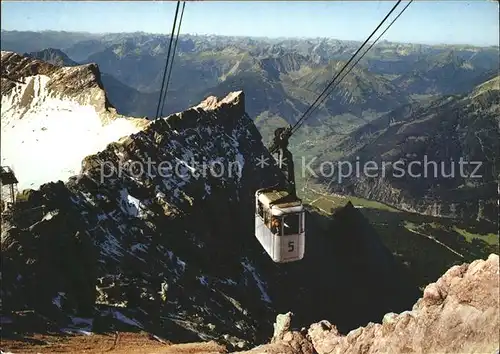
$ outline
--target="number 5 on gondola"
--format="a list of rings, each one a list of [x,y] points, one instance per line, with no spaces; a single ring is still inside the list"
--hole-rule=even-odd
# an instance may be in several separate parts
[[[305,249],[305,212],[301,200],[283,190],[257,190],[256,195],[255,235],[267,253],[275,263],[280,263],[291,262],[300,260],[304,257]]]

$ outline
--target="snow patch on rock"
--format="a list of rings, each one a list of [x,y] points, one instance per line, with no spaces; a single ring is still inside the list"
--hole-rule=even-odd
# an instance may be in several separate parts
[[[10,166],[14,171],[19,181],[18,186],[20,190],[28,188],[36,189],[43,183],[60,180],[66,181],[70,177],[79,173],[81,168],[81,161],[87,156],[102,150],[110,143],[123,137],[137,132],[141,129],[132,119],[118,118],[105,125],[93,105],[82,105],[72,100],[53,96],[47,87],[51,79],[43,74],[24,78],[24,83],[16,82],[15,86],[8,95],[2,96],[1,107],[1,138],[2,165]]]

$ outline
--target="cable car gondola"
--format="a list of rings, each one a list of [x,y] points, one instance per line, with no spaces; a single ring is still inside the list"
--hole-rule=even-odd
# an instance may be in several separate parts
[[[273,261],[277,263],[283,263],[301,260],[304,256],[305,250],[305,215],[304,208],[300,199],[295,198],[291,198],[287,191],[279,190],[273,190],[259,189],[255,195],[256,200],[255,233],[256,237]]]
[[[278,128],[275,132],[273,143],[269,149],[270,153],[278,153],[278,166],[286,176],[287,184],[284,188],[263,188],[256,191],[255,196],[255,236],[272,260],[277,263],[283,263],[301,260],[305,253],[305,211],[301,200],[296,195],[294,172],[294,167],[291,153],[288,149],[288,137],[292,128]]]

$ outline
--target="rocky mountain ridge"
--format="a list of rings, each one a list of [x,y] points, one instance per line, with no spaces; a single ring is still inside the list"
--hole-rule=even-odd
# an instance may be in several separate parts
[[[27,56],[20,55],[16,53],[2,51],[1,56],[2,97],[11,95],[15,87],[15,82],[26,81],[23,79],[39,75],[49,76],[51,79],[47,87],[51,96],[58,97],[65,96],[77,101],[83,105],[90,105],[95,106],[99,113],[103,113],[111,108],[107,99],[106,95],[100,82],[100,72],[96,64],[90,64],[72,67],[65,67],[53,65],[45,61],[33,59]],[[22,98],[20,101],[24,104],[29,104],[29,102],[25,103]]]
[[[107,94],[108,100],[113,107],[117,108],[120,113],[129,116],[138,117],[143,116],[150,117],[154,117],[160,92],[150,93],[144,93],[130,87],[121,82],[111,75],[105,73],[101,73],[100,78],[103,87]],[[43,50],[24,54],[26,56],[38,59],[54,65],[67,67],[72,66],[78,66],[83,64],[75,62],[62,51],[58,49],[48,48]]]
[[[24,53],[24,57],[32,57],[54,65],[59,66],[76,66],[80,65],[80,64],[68,57],[62,50],[55,48],[46,48],[45,50],[28,53]]]
[[[35,188],[46,182],[68,177],[79,172],[81,159],[103,148],[110,142],[139,130],[150,121],[120,116],[111,104],[103,87],[99,70],[96,64],[72,66],[58,66],[32,57],[10,52],[2,52],[1,61],[2,99],[1,105],[2,153],[2,166],[9,166],[14,168],[20,180],[19,188]]]
[[[435,282],[427,286],[422,297],[415,303],[412,309],[401,313],[387,313],[379,324],[371,322],[344,335],[339,333],[335,325],[325,320],[301,328],[294,325],[294,313],[277,314],[272,337],[269,342],[245,351],[233,350],[212,341],[203,343],[195,343],[176,345],[155,336],[144,337],[124,332],[116,332],[113,344],[98,333],[68,336],[55,344],[35,344],[12,340],[8,336],[2,343],[2,350],[15,353],[20,349],[24,349],[28,353],[47,353],[56,348],[61,351],[78,353],[83,352],[97,353],[105,350],[111,353],[198,353],[209,354],[236,353],[249,354],[253,353],[284,354],[377,353],[381,352],[394,353],[483,353],[496,354],[500,349],[500,343],[497,335],[500,328],[500,310],[498,304],[499,278],[499,258],[497,254],[492,254],[485,260],[480,259],[452,267]],[[86,341],[84,337],[90,337],[93,341]],[[57,338],[53,334],[52,341]]]
[[[2,30],[2,49],[23,52],[30,52],[37,51],[50,47],[59,48],[68,53],[74,60],[79,61],[83,60],[103,47],[116,44],[122,44],[146,46],[149,52],[156,53],[166,53],[169,41],[169,36],[141,32],[97,34],[85,33],[76,33],[60,31],[45,31],[39,32]],[[209,50],[220,51],[228,47],[236,47],[243,51],[250,51],[253,56],[262,57],[279,54],[285,51],[294,51],[304,56],[311,55],[322,61],[327,62],[332,59],[346,59],[356,51],[361,43],[360,41],[340,40],[333,38],[258,38],[235,36],[180,34],[178,50],[183,53]],[[381,40],[366,57],[371,65],[377,65],[377,58],[396,59],[391,61],[394,63],[392,70],[400,68],[404,61],[414,62],[425,56],[432,56],[453,51],[463,60],[475,62],[483,66],[492,60],[499,60],[493,56],[499,49],[493,46],[484,47],[469,45],[432,45],[409,43],[400,43]],[[86,50],[80,50],[85,46]]]
[[[329,155],[341,152],[343,160],[350,161],[352,167],[359,163],[361,174],[348,176],[338,184],[339,170],[330,177],[319,177],[325,184],[329,184],[333,190],[351,193],[368,199],[377,200],[404,210],[437,216],[465,219],[472,218],[496,223],[498,212],[496,192],[500,162],[498,153],[500,108],[498,99],[500,76],[478,86],[467,95],[449,96],[431,101],[404,106],[356,130],[337,145],[324,151],[318,161],[327,161]],[[373,171],[362,170],[369,163],[377,168]],[[418,164],[410,170],[411,162]]]
[[[195,97],[203,98],[210,95],[223,95],[231,91],[244,90],[249,98],[247,108],[248,114],[255,118],[264,113],[285,118],[291,122],[308,108],[306,101],[312,101],[316,92],[320,92],[331,78],[342,66],[343,62],[330,62],[321,67],[313,64],[313,69],[309,68],[309,58],[293,53],[286,53],[260,59],[253,58],[246,53],[238,54],[226,48],[227,53],[208,53],[201,58],[188,54],[179,59],[183,61],[182,67],[173,71],[172,88],[164,112],[179,111],[183,106],[192,104]],[[128,115],[145,115],[152,117],[155,113],[159,92],[142,92],[131,87],[142,87],[135,82],[148,77],[147,83],[160,80],[161,70],[156,71],[152,68],[159,67],[163,59],[156,56],[138,55],[136,51],[126,52],[122,55],[115,54],[123,50],[108,48],[109,56],[104,61],[101,53],[99,57],[90,57],[87,61],[100,63],[102,71],[101,80],[113,105],[118,108],[119,112]],[[361,68],[356,68],[352,74],[320,108],[318,112],[321,117],[346,113],[357,115],[367,110],[378,111],[386,111],[409,101],[389,81]],[[30,56],[55,63],[76,64],[61,50],[47,49],[37,52],[28,53]],[[202,82],[186,86],[188,77],[194,77],[207,70],[211,71],[201,77]],[[110,74],[118,65],[124,68],[117,74],[120,81]],[[178,70],[182,71],[183,82],[177,82]],[[145,69],[135,70],[133,68],[151,67],[146,74]],[[308,120],[309,124],[320,121],[320,119]],[[128,73],[126,78],[122,75]]]
[[[361,43],[354,41],[341,41],[333,39],[275,39],[235,37],[181,35],[179,41],[165,114],[175,113],[195,104],[210,94],[222,95],[230,91],[242,89],[246,92],[248,109],[252,116],[278,115],[283,120],[293,122],[317,96],[332,76],[332,64],[348,60]],[[422,96],[462,93],[471,89],[474,85],[490,78],[489,74],[498,68],[498,51],[493,48],[480,48],[469,46],[429,46],[416,44],[381,42],[370,51],[354,72],[348,77],[353,83],[344,85],[314,114],[324,123],[330,119],[342,122],[347,114],[358,126],[380,114],[391,110],[411,99],[418,99]],[[97,62],[102,71],[135,91],[135,95],[122,88],[120,94],[114,93],[119,85],[108,85],[108,94],[116,96],[113,103],[121,114],[140,116],[151,116],[152,96],[157,98],[169,40],[166,36],[141,33],[126,33],[89,36],[88,40],[76,40],[82,37],[63,33],[54,33],[40,34],[43,40],[30,44],[24,32],[2,32],[2,48],[21,52],[34,52],[49,47],[61,49],[74,60],[83,63]],[[73,45],[68,45],[68,38],[75,38]],[[126,99],[120,100],[125,91]],[[38,43],[48,44],[43,48]]]
[[[16,206],[25,212],[23,217],[15,218],[22,211],[14,209],[12,217],[12,229],[3,224],[2,250],[7,269],[24,274],[20,284],[3,273],[4,284],[10,288],[2,293],[4,309],[29,306],[39,309],[47,306],[59,295],[66,311],[71,308],[87,316],[96,302],[113,306],[138,307],[141,302],[152,317],[151,308],[166,306],[174,310],[179,306],[196,318],[203,307],[215,307],[208,312],[215,314],[221,312],[220,303],[233,308],[233,315],[226,313],[224,321],[229,321],[225,327],[244,320],[247,310],[239,306],[252,307],[253,304],[231,305],[231,289],[237,289],[239,281],[226,282],[224,274],[219,272],[217,277],[204,276],[202,272],[213,273],[203,259],[210,259],[211,255],[238,252],[237,248],[219,245],[217,239],[209,239],[216,234],[216,230],[199,230],[198,236],[175,224],[201,219],[200,211],[206,209],[211,198],[223,198],[219,210],[248,196],[240,195],[239,188],[233,188],[230,196],[219,183],[231,185],[254,182],[245,180],[252,166],[249,161],[245,161],[237,148],[240,141],[249,150],[259,139],[249,139],[245,119],[233,119],[244,114],[238,101],[244,99],[241,93],[217,104],[209,100],[206,104],[167,119],[153,122],[137,135],[109,145],[104,151],[83,160],[82,174],[74,178],[65,186],[62,182],[43,185],[39,191],[28,192],[26,202]],[[135,175],[133,170],[122,171],[118,166],[131,158],[147,159],[148,155],[158,161],[164,158],[177,165],[184,178],[174,175],[170,179],[162,180],[159,169],[154,168],[154,174]],[[226,172],[223,181],[210,176],[203,178],[186,175],[194,162],[209,156],[231,162],[238,161],[243,165]],[[226,215],[212,215],[211,228],[230,227],[238,216],[228,210]],[[70,248],[58,257],[43,258],[41,251],[44,244]],[[256,326],[248,323],[234,329],[249,341],[256,333],[247,326]],[[183,250],[186,246],[199,253],[187,267],[182,258],[189,257]],[[14,245],[29,246],[21,240],[31,243],[35,253],[30,256]],[[242,276],[252,278],[251,272],[245,276],[245,268],[238,262],[233,265]],[[164,288],[163,281],[169,284],[168,297],[163,300],[158,293]],[[174,294],[183,294],[182,288],[189,284],[193,293],[180,298]],[[32,276],[45,279],[42,288],[29,280]],[[77,274],[64,274],[64,268],[56,271],[57,264],[63,264]],[[213,134],[220,139],[210,144],[201,142]],[[22,266],[27,256],[37,260],[35,264]],[[101,169],[108,164],[116,167],[115,174]],[[36,299],[21,297],[19,292],[37,294]],[[165,243],[162,229],[168,230],[170,242]],[[223,331],[220,320],[215,316],[211,321]],[[209,291],[208,284],[217,284],[217,290]],[[198,297],[210,294],[204,304]],[[49,231],[57,227],[60,238]],[[265,311],[267,302],[261,302],[261,311]],[[184,316],[181,311],[176,316],[180,322]],[[44,271],[51,272],[50,280],[44,275]],[[103,173],[109,173],[109,177],[102,181]],[[184,213],[189,206],[193,206],[192,212]],[[189,276],[187,282],[183,284],[186,271]],[[130,291],[130,281],[137,282]],[[94,295],[94,281],[99,289]],[[49,238],[59,238],[47,244]],[[211,240],[211,248],[204,245]],[[33,214],[28,220],[25,214]],[[97,253],[91,249],[97,245]],[[178,252],[185,255],[179,259]]]

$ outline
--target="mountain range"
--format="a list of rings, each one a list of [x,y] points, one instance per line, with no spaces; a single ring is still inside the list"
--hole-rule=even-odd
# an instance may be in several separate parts
[[[448,168],[462,158],[480,161],[485,174],[482,179],[456,177],[429,178],[344,178],[341,184],[332,182],[332,177],[310,180],[307,171],[295,171],[299,186],[317,184],[313,189],[329,194],[333,192],[382,203],[408,212],[450,218],[474,230],[473,235],[492,235],[497,231],[495,185],[498,180],[498,155],[495,151],[498,138],[497,99],[498,48],[451,45],[434,46],[382,41],[374,46],[294,135],[290,141],[298,169],[303,161],[315,160],[316,164],[359,159],[360,163],[372,160],[389,163],[400,161],[408,163],[413,159],[432,159]],[[324,38],[312,39],[282,39],[180,35],[166,105],[162,115],[182,111],[211,95],[223,96],[232,91],[244,90],[246,98],[246,110],[260,131],[264,144],[268,144],[274,129],[296,121],[361,43]],[[120,113],[131,116],[154,118],[158,104],[160,83],[170,38],[146,33],[96,34],[70,34],[62,32],[41,32],[31,38],[28,32],[2,31],[2,48],[25,49],[28,56],[68,66],[96,62],[101,73],[100,80],[110,102]],[[467,113],[460,117],[453,114],[458,109]],[[319,198],[309,189],[313,202]],[[324,206],[327,211],[335,205]]]
[[[361,43],[328,39],[300,40],[257,39],[234,37],[180,35],[177,47],[169,90],[165,114],[176,112],[203,99],[210,92],[217,94],[230,91],[235,87],[245,90],[248,100],[248,112],[253,118],[262,115],[277,116],[288,122],[295,121]],[[432,46],[381,42],[372,49],[316,113],[314,120],[332,120],[343,114],[352,115],[360,126],[363,112],[372,116],[389,111],[411,100],[414,96],[465,93],[474,86],[494,76],[499,64],[497,49],[462,46]],[[31,32],[1,31],[2,49],[23,53],[35,52],[56,47],[77,63],[96,63],[104,74],[109,74],[125,85],[140,92],[136,103],[147,101],[141,94],[149,93],[158,100],[169,41],[165,36],[136,33],[97,35],[73,34],[50,32],[37,33],[36,40],[27,40]],[[151,117],[155,113],[150,108],[153,104],[145,104],[135,109],[127,105],[130,100],[124,98],[113,103],[121,114]],[[109,84],[110,92],[126,89]]]
[[[402,312],[400,323],[411,323],[405,311],[422,309],[422,303],[442,301],[449,284],[429,285],[450,268],[447,279],[468,269],[458,265],[498,251],[498,205],[494,197],[498,178],[499,108],[498,49],[466,46],[430,46],[381,42],[370,52],[290,140],[296,158],[316,157],[312,170],[320,172],[319,163],[331,161],[408,163],[426,158],[448,162],[463,159],[481,162],[481,178],[460,175],[428,178],[350,176],[335,184],[337,176],[310,178],[296,171],[299,194],[306,205],[306,257],[298,263],[274,265],[253,235],[255,190],[285,180],[266,147],[274,128],[295,122],[360,43],[327,39],[296,40],[182,35],[179,42],[166,106],[159,119],[154,119],[169,38],[141,33],[96,35],[71,33],[2,31],[2,165],[12,166],[21,186],[14,205],[6,209],[2,204],[2,331],[16,339],[20,330],[31,332],[40,320],[45,328],[75,332],[144,331],[176,342],[215,341],[233,350],[248,349],[268,340],[276,314],[292,311],[297,329],[325,319],[336,325],[320,322],[308,340],[321,342],[323,337],[341,343],[340,334],[347,334],[347,343],[361,332],[372,337],[381,334],[371,328],[351,331],[370,322],[388,322],[387,313]],[[231,166],[221,177],[201,172],[215,163]],[[178,167],[182,173],[162,176],[157,165],[166,161]],[[19,319],[31,310],[36,320],[25,322]],[[489,256],[488,264],[498,262],[498,256]],[[151,163],[152,170],[138,169]],[[264,157],[271,164],[258,164]]]
[[[316,165],[330,161],[330,156],[342,156],[343,161],[364,167],[369,161],[372,165],[372,172],[363,172],[342,178],[340,174],[347,172],[338,170],[318,176],[322,183],[328,184],[337,192],[348,192],[365,198],[378,200],[405,210],[453,218],[483,220],[496,223],[498,214],[496,193],[499,173],[500,109],[498,98],[500,94],[500,76],[476,86],[469,94],[442,97],[431,101],[407,105],[377,119],[346,136],[339,144],[327,147],[318,157]],[[384,162],[389,168],[382,170]],[[413,162],[414,167],[408,167]]]

